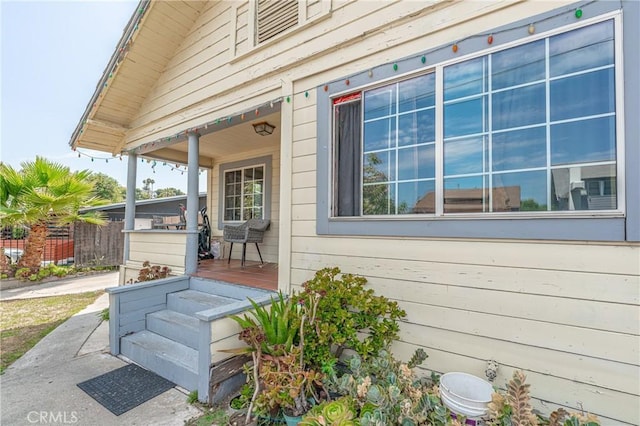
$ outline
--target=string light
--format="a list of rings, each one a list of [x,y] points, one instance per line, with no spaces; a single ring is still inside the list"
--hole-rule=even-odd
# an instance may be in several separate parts
[[[574,9],[561,11],[553,15],[549,15],[534,22],[516,25],[495,32],[474,34],[456,41],[452,44],[446,45],[442,45],[421,53],[412,59],[419,59],[422,64],[426,64],[427,60],[426,56],[445,49],[450,49],[454,53],[458,53],[463,44],[468,41],[479,38],[484,38],[489,45],[492,45],[496,36],[502,33],[511,32],[526,28],[527,32],[532,35],[536,32],[536,24],[556,18],[571,13],[579,20],[584,14],[583,9],[589,5],[596,3],[597,0],[592,0],[586,2]],[[206,129],[211,125],[218,125],[222,121],[231,124],[233,116],[239,116],[241,120],[245,120],[246,111],[231,116],[219,117],[214,120],[200,125]],[[341,81],[348,87],[351,83],[350,79],[361,75],[363,73],[359,72],[345,78],[345,77],[328,82],[321,86],[325,92],[329,92],[330,85],[337,83]],[[172,141],[172,136],[166,136],[151,143],[151,146],[160,148],[169,145]],[[285,103],[291,103],[291,97],[303,93],[305,98],[310,99],[310,93],[309,88],[298,92],[291,93],[284,97]],[[264,108],[267,105],[273,108],[275,102],[283,102],[282,98],[252,110],[256,116],[260,115],[260,108]],[[139,154],[147,149],[150,144],[145,144],[126,152]],[[124,48],[130,46],[133,41],[130,37],[120,50],[127,50]],[[392,62],[391,65],[394,71],[398,71],[400,67],[398,62]],[[367,74],[372,78],[375,69],[367,69]],[[113,76],[113,69],[119,64],[118,61],[108,75],[111,79]],[[175,135],[176,143],[181,141],[180,134]],[[410,57],[402,60],[409,60],[413,58]],[[93,108],[97,107],[95,103],[91,107]],[[379,66],[389,66],[389,62],[388,64]],[[198,132],[198,126],[194,129]],[[84,129],[80,129],[81,134]]]

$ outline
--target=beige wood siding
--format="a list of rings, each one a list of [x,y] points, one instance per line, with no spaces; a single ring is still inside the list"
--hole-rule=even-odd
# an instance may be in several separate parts
[[[174,231],[163,231],[145,230],[143,231],[135,231],[129,233],[130,239],[130,246],[129,261],[141,264],[145,261],[149,261],[152,265],[169,266],[174,274],[178,274],[184,271],[184,264],[186,244],[186,234]]]
[[[278,260],[279,209],[288,209],[291,219],[291,269],[288,273],[294,290],[323,266],[339,266],[343,271],[365,275],[375,290],[399,301],[409,314],[394,349],[405,360],[416,347],[424,347],[429,356],[422,368],[439,372],[458,370],[482,376],[488,358],[501,363],[496,384],[504,384],[515,368],[525,369],[540,410],[548,412],[558,405],[595,412],[604,419],[603,424],[640,423],[638,404],[640,389],[640,301],[640,245],[634,244],[574,243],[523,241],[322,237],[316,236],[316,86],[476,34],[553,9],[569,2],[517,1],[352,1],[333,1],[331,15],[256,49],[252,45],[248,2],[209,2],[154,86],[126,136],[130,146],[152,141],[164,132],[182,130],[225,114],[240,112],[275,94],[290,96],[293,109],[292,137],[280,142],[292,151],[291,175],[280,176],[280,154],[277,148],[223,157],[218,164],[266,154],[273,154],[272,225],[264,245],[265,260]],[[209,195],[212,224],[217,223],[217,163],[210,176]],[[279,206],[280,179],[291,179],[291,205]],[[306,18],[316,15],[323,4],[309,1]],[[283,79],[293,85],[292,93],[279,93]]]

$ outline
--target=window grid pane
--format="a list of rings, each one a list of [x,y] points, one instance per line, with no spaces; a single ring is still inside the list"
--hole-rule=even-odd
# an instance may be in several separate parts
[[[615,88],[613,54],[613,22],[609,21],[575,30],[453,65],[444,68],[443,142],[444,192],[444,213],[481,212],[575,210],[608,210],[617,208],[615,188],[616,172]],[[577,64],[564,64],[568,57],[576,59],[574,51],[588,51],[593,57],[585,58]],[[571,163],[569,168],[559,167]]]

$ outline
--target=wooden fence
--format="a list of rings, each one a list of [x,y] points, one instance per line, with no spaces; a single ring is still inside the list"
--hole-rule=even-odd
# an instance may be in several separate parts
[[[113,221],[102,226],[98,226],[84,223],[78,223],[74,224],[74,258],[76,266],[116,266],[122,264],[123,260],[124,240],[124,235],[122,231],[124,227],[124,221]]]

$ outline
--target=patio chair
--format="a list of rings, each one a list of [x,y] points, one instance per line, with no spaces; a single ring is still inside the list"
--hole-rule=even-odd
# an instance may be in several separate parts
[[[225,225],[223,229],[223,237],[225,242],[230,242],[231,244],[229,254],[228,263],[230,263],[233,246],[234,243],[243,243],[241,266],[244,267],[246,255],[246,243],[255,243],[260,258],[261,264],[264,264],[259,248],[258,243],[262,243],[264,234],[270,224],[270,220],[266,219],[261,219],[253,218],[238,226]]]

